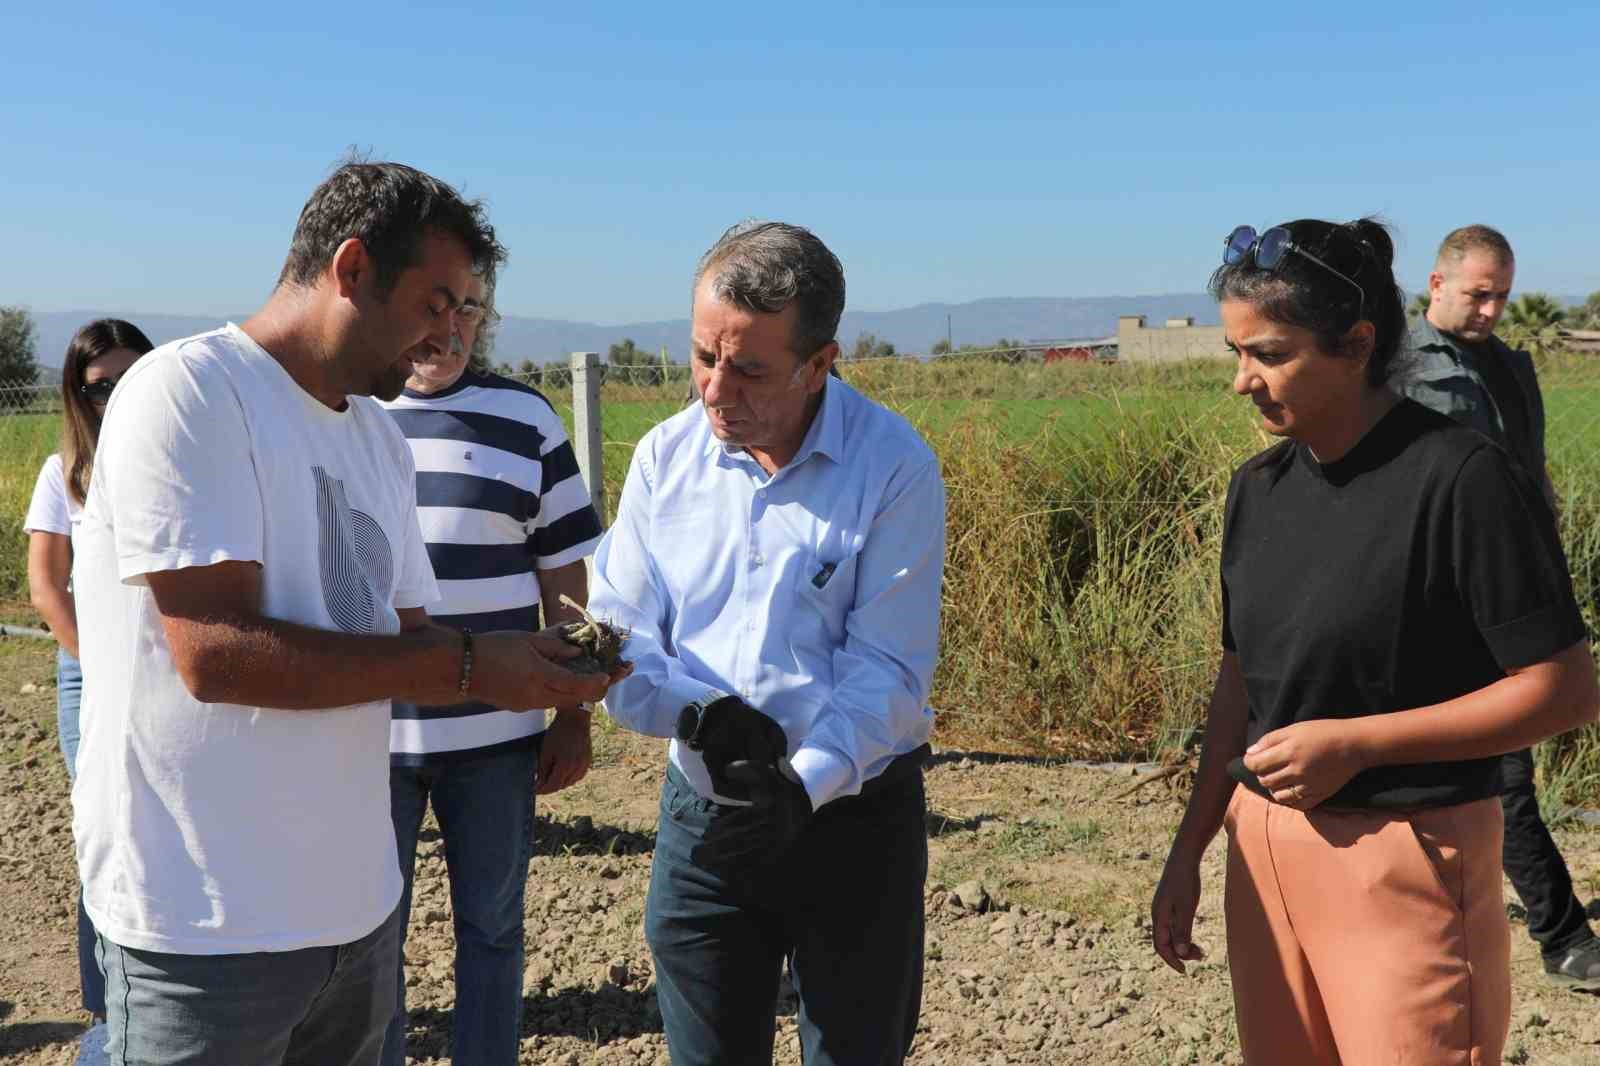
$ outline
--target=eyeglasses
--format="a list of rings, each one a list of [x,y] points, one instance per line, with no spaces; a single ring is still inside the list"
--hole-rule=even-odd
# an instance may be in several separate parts
[[[1314,263],[1354,287],[1360,298],[1357,321],[1364,318],[1364,289],[1354,280],[1295,243],[1288,229],[1280,226],[1270,228],[1258,235],[1252,226],[1242,225],[1235,228],[1225,239],[1224,265],[1236,266],[1251,258],[1262,271],[1274,272],[1282,265],[1287,254],[1292,252]]]
[[[453,312],[456,322],[463,325],[476,325],[485,317],[486,309],[480,304],[468,302],[456,307]]]
[[[79,393],[92,404],[107,404],[116,385],[120,381],[120,377],[114,377],[102,378],[79,386]]]

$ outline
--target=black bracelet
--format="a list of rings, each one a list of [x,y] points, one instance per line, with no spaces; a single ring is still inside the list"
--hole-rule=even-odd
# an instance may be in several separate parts
[[[462,662],[458,688],[459,693],[463,698],[468,695],[472,677],[473,659],[473,641],[470,629],[462,629],[461,633],[462,637]]]

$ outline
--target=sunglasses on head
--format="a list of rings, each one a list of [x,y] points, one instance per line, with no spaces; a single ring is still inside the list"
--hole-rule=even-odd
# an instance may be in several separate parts
[[[1357,322],[1364,317],[1365,291],[1358,283],[1297,244],[1286,227],[1279,226],[1270,228],[1259,234],[1250,225],[1240,225],[1225,238],[1224,265],[1235,266],[1253,260],[1256,266],[1265,271],[1274,272],[1281,266],[1289,253],[1294,253],[1314,263],[1354,287],[1360,298]]]
[[[120,377],[109,377],[86,383],[78,387],[80,394],[91,403],[104,404],[108,402]]]

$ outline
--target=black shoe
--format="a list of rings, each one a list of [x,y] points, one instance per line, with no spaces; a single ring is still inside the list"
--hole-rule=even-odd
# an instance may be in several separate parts
[[[1558,984],[1600,989],[1600,938],[1592,936],[1560,954],[1544,956],[1544,968],[1549,979]]]

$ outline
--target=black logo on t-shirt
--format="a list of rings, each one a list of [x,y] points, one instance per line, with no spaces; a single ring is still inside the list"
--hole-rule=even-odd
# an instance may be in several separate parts
[[[343,482],[329,475],[322,466],[312,467],[316,487],[319,529],[319,564],[325,603],[334,622],[346,632],[375,632],[377,625],[379,603],[387,600],[393,579],[393,560],[389,541],[377,522],[364,512],[350,507]]]

